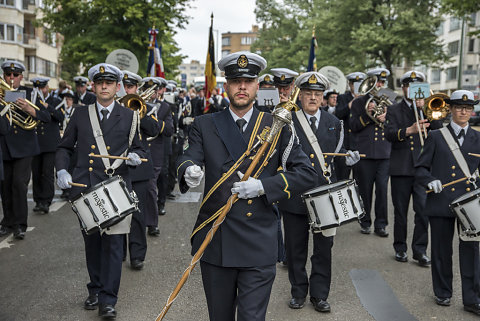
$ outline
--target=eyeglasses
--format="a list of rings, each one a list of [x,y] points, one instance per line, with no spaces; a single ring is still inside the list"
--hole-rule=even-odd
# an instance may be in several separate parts
[[[7,72],[3,74],[6,74],[4,75],[8,77],[12,75],[15,77],[17,77],[21,74],[17,73]]]
[[[463,110],[464,109],[468,112],[472,112],[474,110],[474,106],[472,105],[454,105],[453,108],[454,109],[459,112]]]

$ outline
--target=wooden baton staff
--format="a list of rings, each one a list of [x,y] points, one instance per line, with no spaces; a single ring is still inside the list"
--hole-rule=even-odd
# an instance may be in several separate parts
[[[106,155],[102,155],[90,153],[89,155],[90,157],[103,158],[116,159],[129,160],[130,158],[122,156]],[[148,162],[148,159],[144,158],[140,158],[141,161],[144,162]]]
[[[87,187],[87,185],[85,184],[70,182],[67,183],[71,186],[80,187]]]
[[[199,248],[193,257],[190,264],[184,272],[181,278],[167,300],[160,314],[157,316],[156,321],[161,321],[163,319],[176,298],[181,289],[186,282],[191,272],[202,256],[207,247],[213,238],[214,235],[230,210],[233,204],[238,198],[238,194],[232,194],[224,206],[222,211],[213,224]],[[262,144],[244,175],[241,181],[246,181],[250,176],[262,157],[269,146],[285,124],[291,123],[291,110],[299,107],[296,107],[295,102],[298,96],[299,90],[297,87],[288,102],[278,104],[272,114],[274,118],[271,128],[265,140]]]
[[[465,177],[458,179],[442,185],[443,188],[463,181],[468,179],[466,178],[468,177]],[[433,190],[433,189],[429,190],[426,190],[426,192],[427,194],[434,191]]]
[[[349,154],[345,153],[330,153],[324,152],[323,155],[330,156],[349,156]],[[366,154],[359,154],[359,156],[363,158],[364,157],[366,157]]]

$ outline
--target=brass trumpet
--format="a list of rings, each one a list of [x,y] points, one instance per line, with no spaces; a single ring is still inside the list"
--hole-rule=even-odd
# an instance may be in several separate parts
[[[9,85],[4,79],[0,78],[0,104],[6,106],[10,105],[11,112],[12,118],[12,122],[25,130],[32,130],[38,125],[40,121],[35,119],[30,115],[22,110],[15,102],[6,102],[4,99],[5,95],[5,91],[14,91],[13,87]],[[36,110],[41,110],[36,105],[29,101],[30,100],[25,99],[28,104]]]
[[[128,94],[119,99],[118,102],[122,104],[126,107],[134,111],[139,111],[140,117],[141,119],[146,115],[147,111],[146,101],[150,100],[155,92],[157,86],[156,84],[149,88],[139,95],[137,94]]]
[[[445,101],[445,99],[449,99],[448,95],[441,93],[437,93],[439,94],[434,94],[429,97],[425,99],[425,103],[423,111],[427,118],[430,122],[434,120],[441,120],[446,118],[450,111],[449,106]]]

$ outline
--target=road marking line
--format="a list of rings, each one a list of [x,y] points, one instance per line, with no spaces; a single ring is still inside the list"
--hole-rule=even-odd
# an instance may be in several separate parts
[[[0,250],[3,248],[9,248],[16,243],[12,243],[14,240],[13,233],[6,238],[6,239],[1,242],[0,243]],[[34,227],[27,227],[27,230],[25,231],[29,232],[36,228]]]

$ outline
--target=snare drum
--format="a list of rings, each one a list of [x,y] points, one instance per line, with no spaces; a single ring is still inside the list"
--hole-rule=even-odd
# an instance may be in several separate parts
[[[456,215],[458,219],[459,225],[459,235],[462,240],[467,241],[469,240],[474,241],[478,241],[480,238],[480,189],[478,189],[467,193],[457,198],[450,204],[450,208]]]
[[[327,229],[337,227],[346,223],[361,219],[364,215],[364,210],[363,203],[359,195],[357,186],[355,180],[345,180],[336,183],[320,186],[303,194],[302,197],[308,209],[309,219],[310,225],[313,233],[317,233]]]
[[[90,188],[75,198],[72,202],[72,208],[80,220],[82,230],[88,235],[98,231],[101,231],[118,223],[130,214],[137,210],[138,199],[134,191],[129,192],[125,183],[121,176],[114,176]]]

